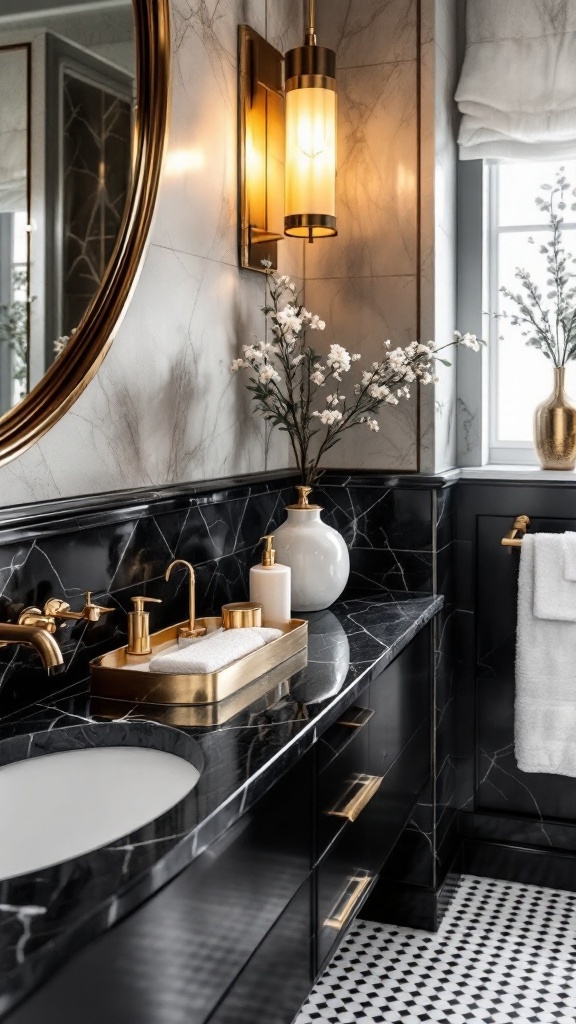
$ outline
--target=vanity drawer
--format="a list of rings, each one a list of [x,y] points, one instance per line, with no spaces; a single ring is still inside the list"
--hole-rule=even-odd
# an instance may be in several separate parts
[[[346,817],[333,812],[345,801],[357,778],[366,774],[369,760],[369,730],[374,711],[361,701],[364,696],[368,697],[368,689],[359,698],[358,703],[343,713],[338,721],[318,740],[317,763],[317,846],[315,859],[319,860],[347,823]]]
[[[316,922],[317,972],[321,969],[359,910],[401,833],[429,776],[430,770],[428,723],[424,722],[384,776],[365,775],[349,793],[349,801],[340,805],[340,813],[348,813],[347,826],[317,867],[317,918]]]
[[[296,1010],[306,999],[313,982],[312,932],[311,923],[313,892],[311,876],[297,894],[255,952],[247,965],[206,1024],[254,1024],[258,1021],[264,1021],[268,1024],[291,1024]]]

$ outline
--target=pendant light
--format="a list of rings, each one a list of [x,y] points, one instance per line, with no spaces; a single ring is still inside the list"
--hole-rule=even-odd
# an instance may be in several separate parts
[[[315,1],[309,0],[308,26],[304,45],[288,51],[285,58],[286,132],[285,176],[285,206],[284,229],[286,235],[305,238],[311,242],[317,238],[337,235],[335,202],[336,182],[336,136],[337,128],[336,55],[334,51],[316,44],[315,25]]]

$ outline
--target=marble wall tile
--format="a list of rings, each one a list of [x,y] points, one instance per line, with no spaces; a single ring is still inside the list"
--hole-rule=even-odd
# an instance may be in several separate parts
[[[413,0],[332,0],[331,5],[319,4],[317,20],[317,34],[319,43],[337,50],[337,68],[345,68],[405,60],[415,60],[417,55],[417,3]]]
[[[326,329],[316,341],[319,348],[326,352],[331,343],[337,342],[361,354],[363,367],[381,356],[383,342],[389,338],[394,344],[408,344],[416,335],[416,277],[407,275],[402,277],[372,277],[320,279],[307,279],[306,300],[309,308],[326,320]],[[414,471],[417,467],[416,435],[417,404],[415,392],[408,401],[403,398],[399,406],[384,410],[379,416],[380,430],[377,434],[359,426],[350,431],[328,455],[327,466],[354,469],[364,468],[371,469],[400,468]],[[354,365],[349,376],[356,374]]]
[[[416,91],[417,71],[415,60],[347,69],[338,74],[339,96],[337,198],[338,237],[306,246],[306,279],[415,274],[417,250],[417,149]]]

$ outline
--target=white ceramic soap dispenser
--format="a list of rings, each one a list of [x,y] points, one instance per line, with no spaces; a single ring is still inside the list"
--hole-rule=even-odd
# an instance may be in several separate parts
[[[264,623],[280,623],[289,621],[291,610],[291,569],[287,566],[275,563],[275,552],[272,546],[273,535],[267,535],[261,538],[265,545],[263,551],[261,564],[252,567],[250,571],[250,602],[262,604],[262,618]]]

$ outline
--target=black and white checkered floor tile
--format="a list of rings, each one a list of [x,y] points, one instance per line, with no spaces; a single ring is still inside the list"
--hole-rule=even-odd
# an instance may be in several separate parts
[[[293,1024],[421,1024],[427,1022],[446,1024],[576,1024],[576,894],[465,875],[438,933],[358,921],[317,983]]]

